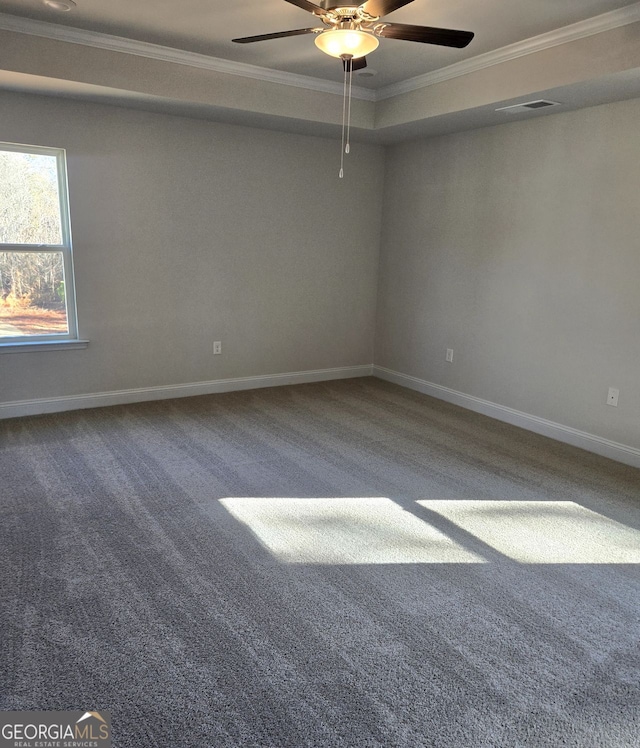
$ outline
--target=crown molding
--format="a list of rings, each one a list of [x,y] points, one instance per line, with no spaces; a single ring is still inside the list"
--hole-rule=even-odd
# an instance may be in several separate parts
[[[10,31],[35,36],[158,60],[256,80],[285,85],[343,96],[343,84],[316,78],[218,58],[202,54],[131,39],[19,17],[0,12],[0,30]],[[352,96],[358,99],[372,101],[377,100],[375,91],[353,85]]]
[[[377,90],[376,100],[386,99],[433,85],[527,55],[640,21],[640,1],[617,10],[612,11],[488,52],[437,70],[396,83]]]

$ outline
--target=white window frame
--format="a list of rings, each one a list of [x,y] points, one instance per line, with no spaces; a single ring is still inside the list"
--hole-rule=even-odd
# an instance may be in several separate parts
[[[40,244],[12,244],[0,243],[0,252],[32,253],[61,253],[63,257],[65,298],[68,332],[59,334],[9,336],[0,338],[0,353],[53,349],[87,347],[88,341],[79,339],[77,316],[73,259],[65,149],[12,143],[0,142],[0,150],[30,154],[52,156],[56,158],[56,163],[62,243],[58,245]]]

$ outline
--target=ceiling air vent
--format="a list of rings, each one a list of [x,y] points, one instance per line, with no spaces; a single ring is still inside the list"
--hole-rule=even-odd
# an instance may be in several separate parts
[[[494,111],[500,111],[510,113],[515,113],[524,112],[530,110],[537,110],[560,105],[561,103],[547,100],[536,100],[532,101],[521,103],[498,108]]]

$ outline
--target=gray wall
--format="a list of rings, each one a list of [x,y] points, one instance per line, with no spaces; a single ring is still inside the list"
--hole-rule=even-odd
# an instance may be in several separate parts
[[[640,100],[635,100],[400,145],[387,153],[377,321],[375,364],[635,447],[640,447],[640,127]],[[605,405],[608,386],[621,389],[618,409]],[[454,364],[445,363],[446,348],[454,348]]]
[[[0,141],[64,147],[67,153],[80,335],[91,340],[87,350],[0,355],[0,402],[372,363],[374,315],[382,195],[383,153],[380,147],[353,144],[344,180],[338,180],[339,142],[105,106],[0,92]],[[212,356],[212,341],[223,341],[223,355]]]
[[[0,402],[354,365],[376,364],[635,447],[640,447],[640,129],[640,101],[630,101],[397,146],[387,150],[359,144],[353,146],[345,179],[337,180],[338,143],[332,141],[105,106],[9,93],[0,93],[0,140],[66,147],[68,156],[80,332],[92,342],[87,350],[0,355]],[[604,405],[608,386],[620,388],[619,408]],[[212,340],[223,340],[223,356],[211,355]],[[375,357],[373,352],[376,283],[378,287]],[[454,364],[444,362],[447,347],[455,349]]]

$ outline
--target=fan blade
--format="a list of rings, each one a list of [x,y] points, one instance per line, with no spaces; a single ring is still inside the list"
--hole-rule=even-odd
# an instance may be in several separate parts
[[[415,0],[369,0],[361,6],[366,13],[376,17],[382,17],[414,1]]]
[[[351,62],[351,71],[357,71],[366,68],[367,64],[366,57],[360,57],[362,58],[352,59]],[[348,60],[343,59],[343,70],[348,71]]]
[[[390,38],[458,48],[464,48],[470,43],[474,36],[473,32],[427,27],[414,25],[389,23],[384,25],[380,30],[375,33],[386,38]]]
[[[233,39],[233,42],[244,44],[245,43],[250,43],[267,40],[287,37],[307,34],[316,32],[317,29],[310,28],[306,29],[299,29],[260,35]]]
[[[313,13],[317,15],[321,15],[326,12],[324,8],[306,0],[284,0],[309,12]]]

